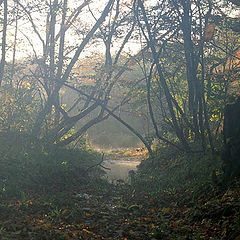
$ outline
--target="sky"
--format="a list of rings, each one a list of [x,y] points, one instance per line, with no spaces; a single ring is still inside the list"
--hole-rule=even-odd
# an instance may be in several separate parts
[[[17,46],[16,59],[28,58],[34,56],[34,50],[38,55],[42,55],[43,49],[42,44],[38,37],[34,32],[31,24],[28,19],[23,20],[19,20],[18,23]],[[89,27],[95,23],[94,19],[87,7],[85,9],[79,18],[81,22],[75,23],[74,26],[75,29],[80,29],[86,26]],[[46,15],[47,14],[43,13],[36,12],[31,15],[33,20],[36,24],[42,38],[45,39],[45,29]],[[93,11],[96,16],[99,16],[101,11],[104,9],[107,0],[93,0],[89,7]],[[68,30],[66,37],[66,41],[71,45],[76,45],[80,43],[81,39],[77,39],[76,35],[73,35],[73,30]],[[8,38],[8,43],[13,44],[14,40],[15,26],[9,26],[7,40]],[[135,52],[139,50],[139,44],[132,42],[127,46],[126,50]],[[72,9],[77,8],[78,5],[84,1],[79,1],[69,0],[68,7]],[[95,52],[96,50],[103,53],[104,47],[95,45],[91,50]],[[8,51],[7,56],[7,60],[11,62],[12,56],[12,51]],[[84,51],[82,55],[83,57],[89,54],[89,48],[88,51]],[[59,26],[57,26],[57,33],[59,29]],[[71,11],[68,11],[69,16]]]
[[[43,51],[42,44],[38,37],[34,32],[31,24],[28,19],[20,19],[18,22],[17,45],[16,59],[20,59],[29,57],[33,56],[33,47],[37,54],[41,55]],[[36,12],[31,14],[34,22],[37,26],[37,28],[40,33],[41,37],[45,40],[45,32],[46,14],[44,13]],[[15,24],[8,25],[7,34],[7,40],[9,45],[13,45],[15,34]],[[84,22],[94,20],[85,12],[84,15],[86,15],[80,19]],[[11,47],[7,53],[7,60],[12,60],[12,49]],[[69,4],[72,10],[75,6],[77,6],[77,2],[71,0]],[[67,41],[74,43],[76,38],[71,37],[68,33]],[[105,0],[102,0],[98,7],[99,9]],[[13,4],[13,1],[9,0],[9,4]],[[23,9],[20,9],[19,12],[23,13]],[[58,25],[56,33],[59,29]],[[68,16],[70,14],[70,10],[69,12]],[[72,4],[71,2],[76,3]],[[22,2],[24,1],[19,1]]]

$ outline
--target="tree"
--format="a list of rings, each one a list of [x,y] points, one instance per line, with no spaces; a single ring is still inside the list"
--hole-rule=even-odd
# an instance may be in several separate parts
[[[56,124],[66,128],[74,122],[75,123],[82,118],[89,112],[98,107],[97,103],[92,105],[89,100],[79,114],[73,117],[69,117],[62,107],[59,100],[59,93],[65,82],[70,78],[75,65],[77,62],[80,55],[105,19],[113,6],[114,0],[109,0],[106,5],[101,14],[92,25],[88,31],[84,32],[85,35],[80,42],[78,46],[72,49],[68,46],[66,46],[66,37],[67,31],[70,31],[73,24],[78,18],[83,9],[87,7],[90,1],[85,1],[70,13],[68,6],[67,8],[68,1],[54,1],[41,6],[41,13],[45,15],[46,19],[45,34],[45,41],[43,36],[44,34],[43,30],[36,20],[36,16],[34,12],[38,6],[29,4],[25,6],[22,2],[15,0],[14,2],[22,9],[28,22],[31,24],[33,32],[42,45],[42,56],[39,55],[30,37],[23,33],[28,42],[32,48],[34,55],[34,66],[32,67],[27,66],[32,74],[25,76],[21,76],[27,81],[35,79],[36,82],[39,89],[39,98],[42,99],[42,109],[36,117],[36,121],[32,130],[34,135],[41,135],[46,137],[55,141],[58,133],[59,132],[53,132],[60,127]],[[69,60],[70,51],[75,50]],[[3,64],[6,58],[2,57],[2,62]],[[50,121],[53,112],[54,118]],[[42,132],[43,126],[45,126],[45,131]],[[59,26],[59,32],[57,32],[57,26]],[[15,86],[18,84],[15,80]],[[47,126],[46,127],[46,123],[51,125]]]
[[[23,35],[32,50],[34,57],[24,63],[26,68],[21,70],[12,83],[12,87],[15,88],[19,85],[27,85],[26,90],[33,91],[37,100],[41,105],[37,108],[38,112],[33,118],[35,122],[31,128],[33,135],[46,139],[48,143],[56,143],[60,145],[65,145],[70,143],[83,135],[90,127],[112,115],[130,129],[144,141],[144,139],[135,129],[131,127],[114,113],[117,109],[128,101],[127,97],[121,101],[113,101],[111,94],[122,75],[126,70],[131,59],[125,58],[125,62],[120,58],[125,46],[133,33],[135,25],[132,12],[127,6],[122,5],[122,1],[109,0],[102,12],[100,16],[91,9],[90,1],[85,1],[70,12],[67,0],[63,1],[54,1],[47,4],[42,4],[40,8],[33,3],[24,5],[23,1],[15,0],[15,5],[25,14],[21,17],[31,26],[31,32],[42,46],[42,55],[37,49],[31,35],[27,35],[19,28],[14,28]],[[95,44],[100,45],[102,41],[105,48],[104,63],[97,63],[101,66],[97,69],[92,83],[85,82],[81,72],[78,72],[79,58],[83,51],[87,49],[87,44]],[[73,24],[82,26],[80,15],[86,7],[95,22],[80,31],[74,29]],[[74,101],[70,105],[63,107],[61,101],[64,91],[72,95],[74,91],[76,92]],[[71,45],[67,43],[66,39],[70,31],[79,37],[79,44],[76,48],[76,42]],[[35,14],[39,10],[46,19],[46,25],[42,27]],[[113,41],[118,42],[114,49],[112,47]],[[74,132],[71,130],[77,125]],[[12,70],[15,64],[13,60]],[[27,70],[30,74],[24,74]],[[9,129],[15,129],[12,125]],[[94,114],[99,110],[98,115]],[[108,108],[107,105],[113,105]],[[25,129],[26,132],[31,129]],[[12,51],[16,51],[15,47]],[[16,66],[20,65],[16,62]]]
[[[7,29],[8,7],[7,0],[2,0],[0,3],[0,7],[3,2],[4,13],[3,16],[3,24],[2,37],[1,52],[2,54],[0,64],[0,86],[1,86],[3,78],[5,63],[6,59],[6,45]]]
[[[186,127],[193,134],[195,141],[201,140],[203,152],[206,148],[206,134],[208,137],[209,142],[213,151],[213,145],[209,123],[208,109],[206,105],[205,84],[205,42],[211,40],[211,37],[207,39],[207,31],[209,31],[209,25],[213,26],[213,30],[209,32],[213,35],[214,25],[209,24],[209,20],[212,10],[212,1],[195,2],[187,1],[166,1],[153,6],[145,6],[141,0],[135,2],[135,11],[139,26],[147,43],[147,47],[151,49],[152,57],[152,66],[146,77],[147,78],[148,104],[156,134],[159,139],[159,133],[150,99],[150,95],[154,93],[153,86],[153,78],[157,80],[158,88],[163,90],[170,117],[169,123],[174,130],[183,147],[186,151],[190,151],[188,135],[184,133]],[[178,95],[180,89],[174,88],[176,78],[178,83],[186,78],[188,99],[187,102],[190,108],[186,109],[183,105],[183,96]],[[175,55],[182,56],[179,62],[173,63],[171,67],[167,58]],[[177,51],[176,55],[173,51]],[[182,98],[179,102],[179,97]]]

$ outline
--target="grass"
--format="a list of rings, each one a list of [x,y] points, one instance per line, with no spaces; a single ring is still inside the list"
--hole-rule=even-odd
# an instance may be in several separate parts
[[[239,195],[240,183],[236,182],[235,189],[231,188],[218,193],[218,188],[212,181],[212,171],[219,173],[217,179],[221,180],[221,162],[219,158],[201,154],[190,155],[177,152],[171,148],[162,148],[157,151],[154,159],[147,159],[141,163],[135,179],[129,184],[112,185],[105,180],[100,178],[101,174],[98,168],[93,168],[91,173],[84,175],[86,169],[100,161],[101,155],[92,151],[86,150],[55,149],[41,152],[38,147],[33,151],[28,150],[27,154],[11,155],[11,151],[4,158],[12,159],[12,163],[8,166],[12,173],[17,170],[15,177],[9,178],[4,182],[6,191],[1,193],[0,212],[3,220],[0,225],[0,239],[86,239],[119,239],[123,238],[132,239],[206,239],[229,239],[233,240],[239,236]],[[12,183],[17,183],[18,189],[12,187]],[[31,179],[27,173],[32,175]],[[39,181],[37,186],[35,180]],[[11,198],[10,189],[13,194]]]
[[[100,178],[104,171],[97,167],[90,167],[98,164],[97,163],[101,161],[101,154],[88,149],[75,149],[59,148],[54,145],[46,146],[41,143],[32,143],[30,144],[26,141],[15,141],[11,142],[7,141],[2,137],[0,140],[0,155],[2,156],[0,160],[0,196],[5,197],[15,197],[21,200],[24,196],[25,192],[37,192],[42,191],[43,193],[48,191],[53,192],[72,190],[82,184],[85,184],[93,178]]]
[[[219,157],[214,157],[209,154],[196,153],[192,154],[183,153],[169,147],[166,147],[156,150],[154,159],[147,159],[139,165],[135,183],[137,189],[146,190],[152,196],[164,193],[170,196],[178,194],[183,193],[192,198],[199,194],[203,191],[212,186],[213,186],[212,177],[213,172],[217,173],[219,180],[222,174],[221,165],[221,161]]]

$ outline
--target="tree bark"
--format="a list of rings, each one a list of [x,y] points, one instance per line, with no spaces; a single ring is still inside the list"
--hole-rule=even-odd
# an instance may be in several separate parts
[[[42,111],[40,112],[36,122],[32,133],[38,135],[40,131],[42,123],[44,120],[46,116],[50,111],[57,95],[59,91],[62,86],[67,80],[72,70],[80,55],[89,41],[100,26],[103,22],[108,14],[115,0],[109,0],[102,14],[83,40],[82,42],[77,49],[67,68],[61,78],[56,84],[54,89],[52,93],[48,98],[46,103]]]
[[[141,134],[135,129],[130,125],[115,114],[114,113],[114,112],[107,107],[104,102],[98,99],[96,99],[93,97],[91,97],[92,100],[99,104],[99,106],[100,106],[114,118],[122,124],[127,128],[134,134],[139,138],[146,147],[148,151],[150,156],[153,157],[153,153],[150,145],[149,144]],[[71,86],[65,83],[64,84],[64,85],[71,89],[72,89],[77,92],[84,96],[89,97],[91,96],[87,94],[82,91]]]
[[[223,131],[224,135],[224,151],[222,155],[222,159],[224,164],[225,179],[228,181],[235,177],[239,177],[240,175],[240,120],[239,122],[240,116],[240,97],[238,97],[237,101],[233,104],[226,105],[224,113],[224,127]]]
[[[150,27],[145,10],[144,6],[141,0],[138,0],[138,6],[139,6],[141,10],[143,15],[143,19],[146,25],[148,37],[148,39],[142,28],[142,31],[149,46],[152,52],[152,55],[157,68],[158,73],[160,81],[162,85],[166,98],[168,105],[168,107],[172,121],[174,129],[178,138],[182,144],[185,150],[185,151],[189,152],[190,148],[178,124],[173,107],[172,101],[172,97],[166,82],[166,80],[163,74],[162,69],[159,63],[156,49],[154,45],[154,42]]]
[[[4,6],[4,10],[3,25],[2,42],[2,47],[1,45],[2,51],[2,55],[0,65],[0,87],[2,84],[4,73],[6,53],[6,44],[7,28],[7,19],[8,13],[7,0],[3,0]],[[1,2],[0,4],[1,6]]]

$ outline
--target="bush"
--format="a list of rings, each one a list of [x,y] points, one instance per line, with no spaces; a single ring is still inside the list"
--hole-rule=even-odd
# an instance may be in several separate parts
[[[61,148],[54,145],[46,146],[38,140],[25,133],[10,132],[0,133],[0,153],[1,157],[0,162],[0,191],[2,194],[15,195],[26,190],[61,190],[66,190],[71,187],[72,189],[86,183],[91,176],[98,177],[103,173],[99,168],[92,168],[88,170],[89,167],[97,164],[100,160],[100,154],[86,149],[85,150]]]
[[[169,195],[172,195],[178,193],[183,193],[191,196],[195,196],[200,193],[207,188],[212,184],[212,173],[215,172],[219,179],[222,174],[221,165],[222,165],[220,157],[215,157],[213,158],[211,154],[195,153],[187,154],[189,153],[183,153],[176,150],[171,147],[166,147],[164,148],[159,148],[155,153],[155,158],[146,160],[141,163],[138,168],[138,172],[135,184],[137,188],[145,188],[143,190],[150,190],[150,194],[156,195],[166,193]]]

